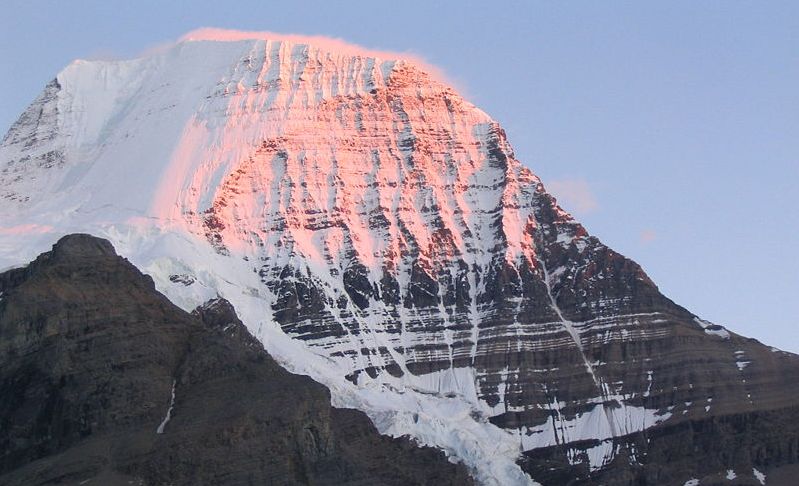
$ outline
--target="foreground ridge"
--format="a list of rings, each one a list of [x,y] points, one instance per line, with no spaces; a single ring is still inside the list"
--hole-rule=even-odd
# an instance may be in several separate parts
[[[0,420],[2,424],[0,472],[1,484],[353,484],[472,484],[465,468],[449,463],[441,452],[416,446],[408,440],[380,436],[364,413],[331,407],[328,390],[307,377],[289,374],[274,362],[239,320],[232,306],[225,299],[212,299],[189,314],[176,307],[154,289],[152,280],[119,256],[108,241],[80,234],[66,236],[26,268],[0,274],[0,332],[3,349],[0,376]]]

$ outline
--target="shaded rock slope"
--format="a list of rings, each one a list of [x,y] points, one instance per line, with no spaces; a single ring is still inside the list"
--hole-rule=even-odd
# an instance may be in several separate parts
[[[67,236],[28,266],[0,273],[0,485],[62,484],[187,484],[273,485],[298,484],[404,485],[409,484],[472,484],[463,467],[449,463],[440,451],[417,447],[408,440],[380,436],[365,414],[354,410],[331,408],[329,390],[307,377],[291,374],[281,368],[246,330],[227,300],[212,300],[188,315],[156,291],[152,280],[118,255],[108,241],[81,234]]]

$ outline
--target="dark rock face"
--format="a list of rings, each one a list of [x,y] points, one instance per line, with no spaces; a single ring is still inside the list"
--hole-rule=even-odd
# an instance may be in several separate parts
[[[187,315],[155,290],[152,280],[116,254],[109,242],[86,235],[69,235],[27,267],[0,274],[0,483],[9,485],[52,484],[472,484],[463,467],[449,463],[441,452],[416,446],[407,440],[382,437],[362,412],[331,408],[328,390],[307,377],[290,374],[280,367],[245,329],[229,302],[214,300]]]

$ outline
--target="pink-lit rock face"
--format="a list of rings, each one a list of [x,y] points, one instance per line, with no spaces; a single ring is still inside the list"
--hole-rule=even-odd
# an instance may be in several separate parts
[[[328,40],[204,29],[165,49],[130,61],[72,63],[51,82],[7,134],[0,149],[0,258],[55,231],[101,231],[126,255],[146,266],[168,296],[193,308],[198,297],[221,293],[245,315],[244,321],[279,357],[285,350],[274,346],[285,334],[304,344],[303,354],[283,354],[283,360],[325,382],[346,403],[369,410],[384,431],[410,433],[472,462],[485,478],[503,478],[521,451],[549,450],[565,466],[597,471],[634,442],[631,436],[664,421],[679,422],[700,413],[686,407],[714,396],[713,413],[730,413],[748,405],[751,386],[769,391],[780,374],[774,353],[700,320],[662,296],[638,265],[607,248],[558,207],[536,176],[516,159],[501,127],[420,63]],[[422,415],[404,400],[413,393],[415,403],[438,399],[446,413]],[[747,355],[746,382],[728,349],[730,342]],[[764,406],[784,406],[784,394],[761,393]],[[310,351],[327,364],[305,366]],[[690,370],[713,369],[713,380]],[[450,414],[454,402],[468,412]],[[509,431],[496,436],[491,422]],[[717,390],[717,378],[731,385]],[[380,399],[390,392],[397,403]]]
[[[343,272],[349,252],[370,269],[397,271],[403,256],[413,254],[433,264],[465,255],[483,259],[495,243],[497,232],[491,225],[499,221],[507,259],[534,261],[532,235],[523,229],[535,223],[532,213],[532,193],[538,180],[514,159],[490,160],[488,148],[511,154],[500,128],[483,113],[461,99],[456,93],[409,65],[354,58],[346,68],[360,81],[348,86],[337,86],[340,74],[320,61],[304,61],[305,66],[293,66],[283,78],[256,82],[276,85],[278,94],[242,92],[228,94],[227,113],[232,126],[223,130],[227,134],[237,132],[235,125],[254,113],[277,126],[248,156],[229,169],[214,194],[212,206],[204,211],[207,227],[214,238],[226,247],[248,245],[285,246],[288,253],[297,253],[319,265],[334,264],[336,269]],[[184,210],[202,212],[201,201],[192,201]],[[268,76],[265,65],[257,75]],[[198,186],[188,192],[200,194]],[[520,192],[520,183],[530,190]],[[209,222],[222,223],[224,230]]]
[[[349,363],[353,380],[364,370],[374,377],[383,371],[400,377],[471,365],[487,354],[494,341],[516,333],[489,331],[480,345],[481,324],[499,312],[492,296],[500,279],[512,279],[518,287],[513,298],[523,298],[523,278],[543,294],[534,238],[544,238],[537,231],[536,208],[543,204],[556,215],[564,243],[585,233],[544,194],[538,179],[515,159],[499,125],[452,90],[409,63],[330,53],[319,48],[266,41],[257,45],[206,101],[210,108],[192,120],[171,160],[170,175],[157,193],[153,210],[164,219],[186,221],[194,232],[199,227],[221,254],[256,256],[264,285],[275,295],[275,316],[286,331]],[[543,299],[544,319],[554,319],[547,300]],[[179,194],[173,180],[189,181]],[[527,304],[514,305],[519,313],[527,313]],[[222,111],[224,124],[216,122]]]

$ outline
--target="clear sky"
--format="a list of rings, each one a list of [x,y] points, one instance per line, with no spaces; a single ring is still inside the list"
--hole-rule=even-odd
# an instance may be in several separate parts
[[[147,48],[176,39],[189,30],[204,26],[332,36],[373,48],[412,52],[443,68],[461,91],[504,126],[520,160],[533,169],[571,212],[608,245],[639,262],[667,296],[703,317],[782,349],[799,352],[799,120],[799,2],[711,1],[626,2],[378,1],[117,1],[4,0],[0,22],[0,129],[2,133],[59,70],[74,58],[130,57]]]

